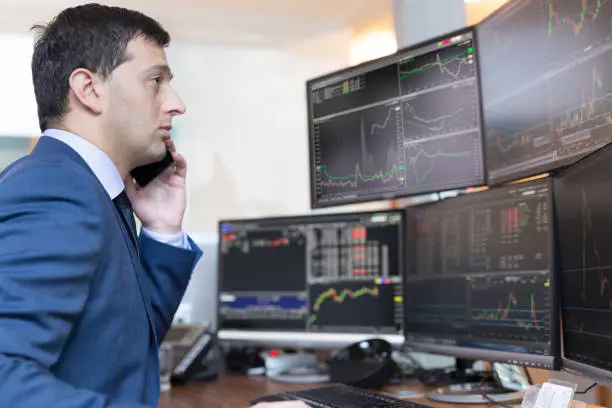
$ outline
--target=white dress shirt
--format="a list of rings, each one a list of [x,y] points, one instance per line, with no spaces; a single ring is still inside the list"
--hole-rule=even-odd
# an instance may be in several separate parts
[[[69,132],[56,129],[47,129],[42,135],[53,138],[67,145],[80,155],[90,168],[101,183],[112,201],[116,197],[124,190],[125,185],[117,168],[108,155],[94,145],[83,138]],[[176,234],[163,234],[151,231],[142,226],[141,232],[153,239],[166,244],[185,249],[191,249],[186,233],[182,231]]]

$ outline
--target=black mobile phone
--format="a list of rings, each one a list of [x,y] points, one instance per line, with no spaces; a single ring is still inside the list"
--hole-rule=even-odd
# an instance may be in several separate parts
[[[172,153],[168,149],[166,156],[160,161],[138,167],[132,170],[131,173],[132,177],[135,179],[139,186],[144,187],[148,184],[159,175],[165,171],[174,161],[172,157]]]

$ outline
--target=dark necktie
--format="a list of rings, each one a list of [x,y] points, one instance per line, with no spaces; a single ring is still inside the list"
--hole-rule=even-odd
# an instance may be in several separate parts
[[[136,225],[134,216],[131,204],[125,192],[126,191],[122,191],[113,201],[119,212],[130,234],[130,237],[136,249],[138,249]]]

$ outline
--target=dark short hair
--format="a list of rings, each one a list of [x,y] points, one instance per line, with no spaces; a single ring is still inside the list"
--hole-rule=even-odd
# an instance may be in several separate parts
[[[47,25],[36,25],[31,28],[39,34],[35,42],[31,68],[41,131],[45,130],[51,122],[59,121],[66,114],[68,106],[69,78],[74,69],[85,68],[106,78],[112,73],[114,69],[127,60],[126,49],[129,42],[138,36],[142,36],[164,47],[170,43],[170,35],[157,21],[139,12],[118,7],[113,7],[96,4],[87,4],[65,9]]]

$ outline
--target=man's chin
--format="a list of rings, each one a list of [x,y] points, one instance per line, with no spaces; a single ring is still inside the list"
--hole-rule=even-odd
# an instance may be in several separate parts
[[[167,151],[165,146],[163,150],[157,150],[153,152],[149,152],[149,153],[146,158],[144,158],[139,166],[142,166],[152,164],[161,161],[166,157]]]
[[[155,161],[159,161],[163,159],[164,159],[167,154],[168,151],[166,147],[164,146],[163,150],[159,151],[156,157]]]
[[[155,158],[154,161],[159,161],[163,159],[166,156],[168,149],[165,142],[162,141],[162,142],[155,144],[154,149],[151,149],[152,156],[156,157]]]

